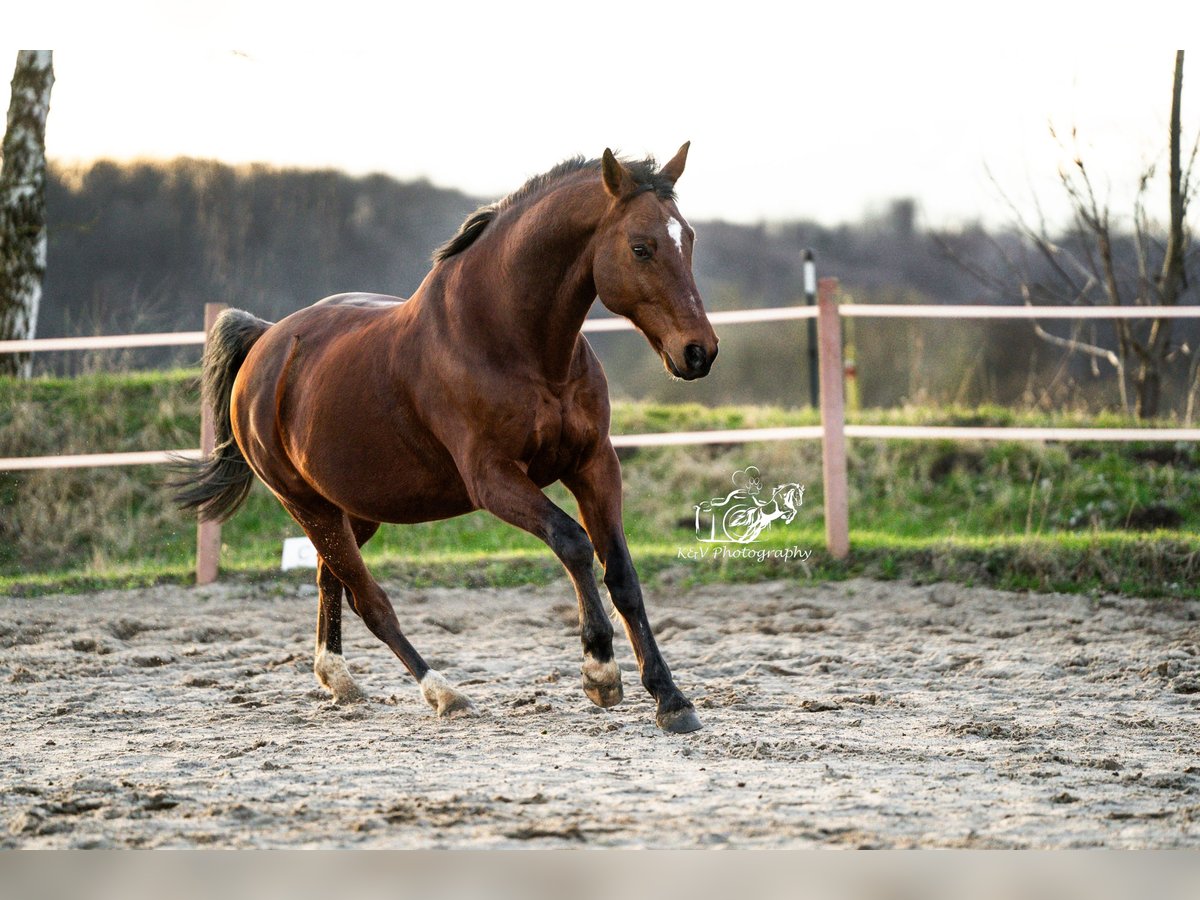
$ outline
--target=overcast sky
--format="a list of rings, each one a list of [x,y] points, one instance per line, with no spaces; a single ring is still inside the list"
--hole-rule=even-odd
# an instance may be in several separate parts
[[[1022,205],[1035,191],[1052,214],[1059,209],[1054,177],[1063,155],[1048,134],[1048,123],[1077,131],[1093,172],[1112,172],[1116,206],[1144,165],[1163,158],[1175,41],[1200,33],[1200,15],[1171,3],[1171,27],[1151,34],[1155,3],[1111,5],[1108,35],[1080,27],[1071,7],[1100,9],[1093,4],[1014,3],[945,5],[847,3],[814,14],[802,4],[591,3],[447,2],[426,11],[406,4],[327,0],[319,4],[209,0],[201,4],[112,0],[104,3],[43,3],[36,20],[5,11],[9,40],[57,49],[47,153],[61,162],[190,156],[422,177],[487,198],[501,195],[570,154],[599,155],[605,147],[668,159],[685,139],[694,143],[680,188],[682,210],[692,219],[846,221],[904,195],[918,199],[926,222],[936,225],[1007,217],[987,170]],[[1193,140],[1200,124],[1200,57],[1196,53],[1185,77],[1185,130]]]

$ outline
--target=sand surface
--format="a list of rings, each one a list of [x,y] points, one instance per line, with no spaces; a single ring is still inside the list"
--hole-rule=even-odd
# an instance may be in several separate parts
[[[484,711],[478,719],[437,720],[398,661],[347,612],[347,659],[370,701],[345,707],[331,703],[310,674],[316,589],[240,584],[0,600],[0,847],[515,847],[519,846],[746,847],[1194,847],[1200,845],[1200,608],[1192,603],[1009,593],[943,584],[927,586],[859,580],[822,586],[788,582],[648,591],[651,618],[678,681],[694,702],[706,728],[686,737],[660,733],[620,628],[617,651],[625,679],[625,702],[610,711],[591,706],[578,686],[579,649],[574,601],[565,583],[519,590],[392,590],[407,636]]]

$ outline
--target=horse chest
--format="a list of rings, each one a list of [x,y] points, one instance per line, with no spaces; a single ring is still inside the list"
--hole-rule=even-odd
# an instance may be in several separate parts
[[[552,397],[540,399],[536,406],[521,455],[535,481],[554,481],[577,460],[588,439],[588,427],[565,401]]]

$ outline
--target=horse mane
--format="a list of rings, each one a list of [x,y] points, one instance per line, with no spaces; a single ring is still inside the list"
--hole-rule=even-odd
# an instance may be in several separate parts
[[[546,172],[532,177],[514,192],[495,202],[481,207],[469,215],[452,238],[434,251],[433,258],[435,263],[442,262],[464,251],[474,243],[490,223],[503,213],[541,194],[560,181],[577,172],[601,171],[601,160],[576,156],[561,162]],[[622,159],[622,163],[630,172],[640,192],[652,190],[663,200],[675,200],[674,183],[660,173],[654,157],[649,156],[644,159],[631,161]]]

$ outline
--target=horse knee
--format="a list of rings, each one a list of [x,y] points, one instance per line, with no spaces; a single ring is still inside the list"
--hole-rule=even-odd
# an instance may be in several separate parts
[[[625,594],[637,586],[636,576],[631,566],[622,561],[614,560],[609,562],[604,575],[604,584],[611,594]]]
[[[361,618],[371,632],[377,635],[381,634],[389,623],[389,619],[395,617],[390,615],[376,603],[359,604],[358,612]]]
[[[594,556],[594,547],[585,530],[577,523],[571,520],[569,525],[564,526],[553,537],[553,546],[557,555],[570,572],[576,572],[586,569],[590,570]]]

